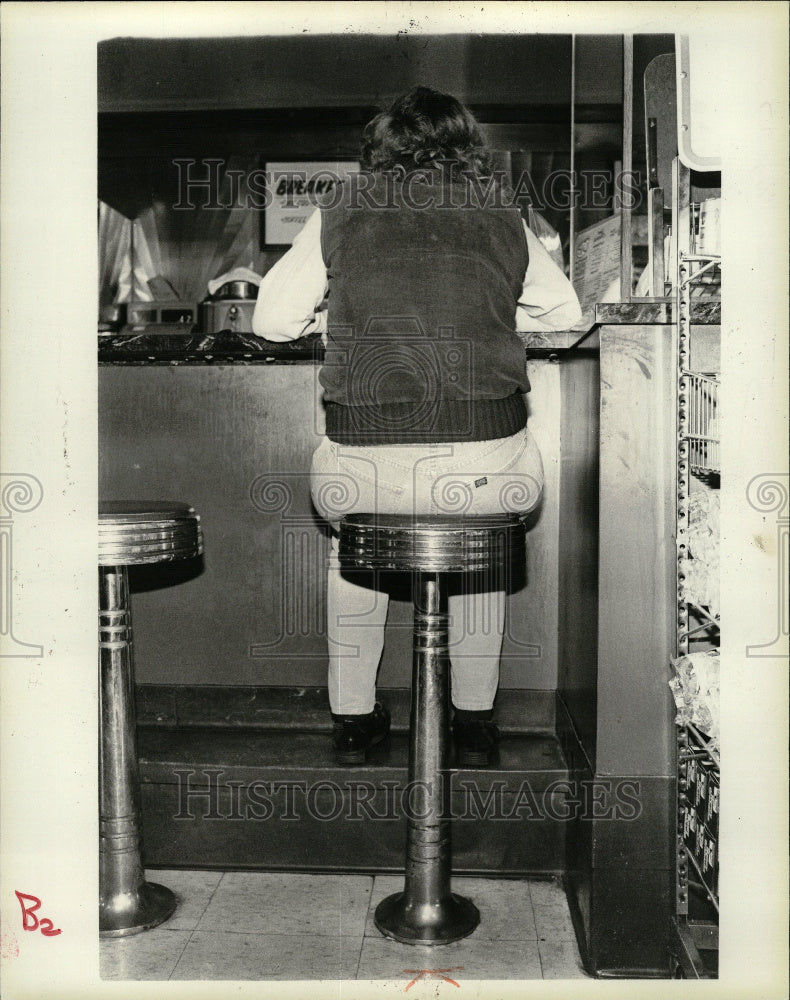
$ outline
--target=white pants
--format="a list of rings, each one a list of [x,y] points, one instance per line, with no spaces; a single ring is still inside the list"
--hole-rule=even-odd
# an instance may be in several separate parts
[[[526,428],[511,437],[485,441],[442,444],[351,446],[338,444],[325,438],[314,453],[311,471],[311,493],[316,510],[330,523],[332,534],[327,586],[328,686],[331,711],[337,714],[362,714],[372,711],[375,701],[375,681],[382,652],[389,594],[353,579],[371,580],[372,574],[341,573],[339,566],[337,528],[342,515],[358,512],[405,514],[481,514],[530,511],[538,504],[543,486],[543,469],[540,454],[531,433]],[[459,593],[451,593],[448,603],[452,702],[456,708],[471,710],[491,709],[498,683],[506,598],[504,588],[471,593],[466,587]]]

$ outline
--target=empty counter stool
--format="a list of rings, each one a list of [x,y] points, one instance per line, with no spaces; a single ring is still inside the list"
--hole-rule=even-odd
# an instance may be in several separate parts
[[[198,515],[187,504],[153,502],[144,504],[104,503],[99,506],[99,654],[100,676],[100,815],[99,926],[101,936],[120,936],[133,934],[158,925],[173,913],[177,902],[170,889],[144,880],[141,852],[140,789],[136,742],[133,650],[127,566],[192,558],[202,553],[202,541]]]
[[[355,514],[345,516],[340,523],[339,557],[342,569],[411,571],[414,575],[413,663],[409,750],[409,803],[404,891],[389,896],[376,908],[375,925],[384,935],[404,943],[434,945],[450,943],[471,934],[481,919],[478,910],[469,900],[451,892],[451,858],[448,769],[449,757],[449,707],[447,573],[500,572],[510,559],[525,559],[525,526],[522,518],[514,514],[466,517]],[[424,792],[417,803],[411,791]]]

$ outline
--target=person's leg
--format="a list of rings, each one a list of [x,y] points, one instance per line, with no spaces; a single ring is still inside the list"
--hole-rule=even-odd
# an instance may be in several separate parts
[[[468,757],[471,764],[485,762],[492,748],[490,722],[499,676],[499,667],[504,631],[506,596],[502,570],[484,579],[480,575],[462,576],[460,588],[449,598],[452,702],[455,709],[456,722],[469,723],[467,737],[474,749]],[[457,447],[437,479],[434,491],[436,497],[446,494],[455,498],[465,492],[468,498],[464,509],[469,515],[506,512],[528,512],[538,504],[543,486],[543,470],[539,450],[528,430],[511,439]]]
[[[350,462],[342,456],[337,445],[325,438],[314,453],[311,468],[311,494],[314,506],[331,527],[330,548],[327,566],[327,610],[328,690],[331,712],[336,716],[362,716],[372,712],[375,704],[375,681],[383,646],[389,596],[376,588],[375,574],[368,572],[341,572],[338,554],[338,529],[341,516],[358,511],[374,510],[377,501],[374,469],[370,463]]]
[[[496,758],[499,731],[494,721],[493,707],[499,680],[499,670],[504,628],[506,594],[504,588],[498,589],[494,580],[478,580],[469,575],[463,575],[459,592],[451,594],[448,603],[450,618],[451,697],[453,708],[453,733],[459,767],[483,767],[492,765]]]
[[[449,594],[448,607],[450,617],[449,636],[452,702],[455,708],[470,711],[490,710],[493,706],[498,684],[500,658],[503,639],[506,595],[504,590],[478,589],[475,577],[464,576],[459,591]]]
[[[333,530],[331,541],[327,580],[327,631],[329,662],[328,673],[328,688],[331,711],[336,715],[362,715],[372,712],[375,704],[375,681],[382,652],[389,597],[387,593],[373,589],[374,579],[371,573],[341,573],[338,558],[338,536]]]
[[[370,477],[370,466],[360,469],[342,458],[336,445],[325,438],[314,454],[311,470],[311,494],[315,508],[331,527],[330,548],[327,564],[327,609],[328,693],[333,726],[333,744],[337,763],[344,765],[363,764],[371,747],[385,739],[391,727],[388,710],[375,701],[376,678],[383,645],[389,595],[377,589],[375,573],[341,571],[338,552],[338,530],[341,517],[352,512],[376,510],[376,476]]]

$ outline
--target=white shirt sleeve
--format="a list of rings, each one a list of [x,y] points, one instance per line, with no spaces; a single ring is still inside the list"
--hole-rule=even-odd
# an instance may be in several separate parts
[[[261,282],[252,321],[254,335],[271,341],[280,342],[292,341],[316,332],[325,333],[327,325],[327,311],[318,311],[327,291],[327,277],[321,249],[321,214],[317,207],[297,235],[290,249],[266,274]]]
[[[521,294],[518,301],[516,313],[516,330],[522,332],[540,332],[569,330],[581,319],[582,313],[576,293],[567,278],[551,257],[540,241],[524,222],[529,255],[529,262]]]

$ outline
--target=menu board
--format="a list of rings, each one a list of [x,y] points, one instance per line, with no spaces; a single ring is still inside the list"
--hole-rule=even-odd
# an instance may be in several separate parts
[[[298,161],[294,162],[269,162],[264,165],[268,189],[264,214],[263,237],[263,246],[275,246],[290,245],[319,201],[329,199],[337,183],[359,171],[360,164],[355,161]]]
[[[620,276],[620,253],[622,220],[620,215],[614,215],[585,229],[576,235],[574,250],[574,278],[573,282],[583,313],[594,308],[595,304],[600,301],[611,283]]]
[[[622,215],[616,214],[579,232],[575,238],[573,284],[584,314],[591,314],[596,303],[613,299],[605,297],[613,282],[619,283],[621,260]],[[631,219],[632,245],[647,245],[647,217],[634,215]],[[620,300],[620,291],[618,285],[615,302]]]

